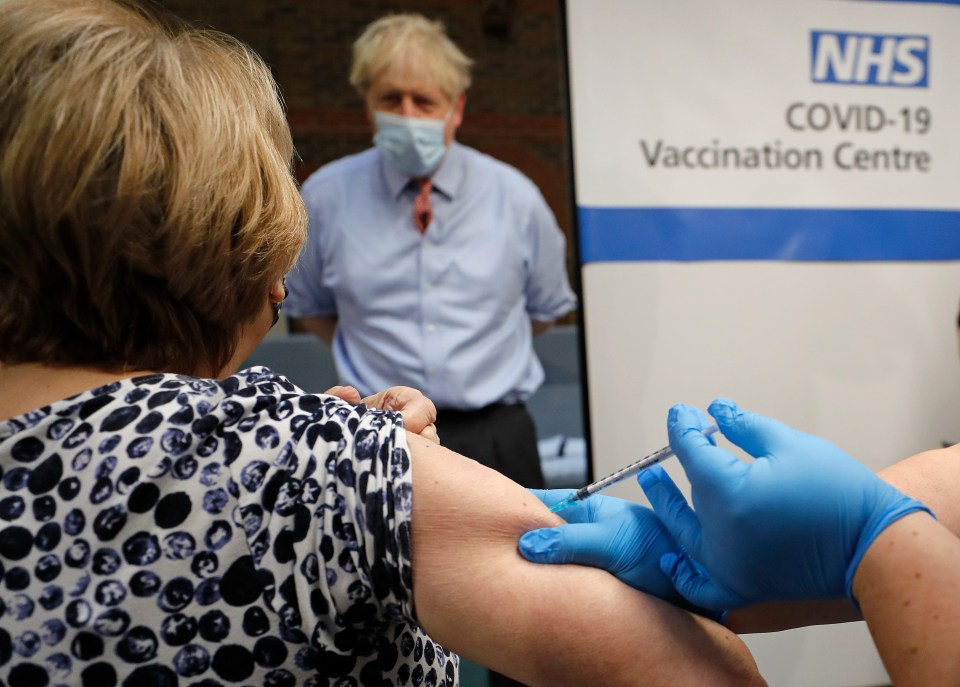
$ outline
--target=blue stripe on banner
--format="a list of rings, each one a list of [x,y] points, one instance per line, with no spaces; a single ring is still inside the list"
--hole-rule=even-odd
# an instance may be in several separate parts
[[[612,208],[578,207],[581,262],[642,261],[766,260],[806,261],[916,261],[960,259],[960,211],[864,209],[704,208]]]
[[[875,1],[908,3],[919,4],[923,3],[928,4],[960,4],[960,0],[873,0]]]

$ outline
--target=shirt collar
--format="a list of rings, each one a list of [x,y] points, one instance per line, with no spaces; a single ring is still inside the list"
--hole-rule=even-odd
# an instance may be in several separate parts
[[[455,198],[461,187],[465,173],[462,146],[455,141],[452,141],[440,166],[431,177],[433,188],[450,199]],[[409,185],[411,181],[410,177],[397,170],[387,162],[381,152],[380,157],[384,178],[391,197],[397,199]]]

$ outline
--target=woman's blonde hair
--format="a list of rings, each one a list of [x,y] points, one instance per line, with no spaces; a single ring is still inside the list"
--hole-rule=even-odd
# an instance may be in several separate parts
[[[422,73],[427,75],[453,100],[466,90],[471,82],[470,69],[473,62],[448,37],[441,22],[429,20],[420,14],[406,13],[386,16],[369,24],[353,45],[353,60],[349,83],[364,97],[375,79],[381,75],[393,72]]]
[[[110,0],[0,0],[0,267],[0,361],[7,364],[26,362],[195,373],[220,371],[235,351],[241,326],[264,309],[270,283],[290,269],[305,239],[306,217],[290,168],[293,146],[275,84],[264,62],[242,42],[217,32],[192,28],[170,17],[156,17],[134,5]]]

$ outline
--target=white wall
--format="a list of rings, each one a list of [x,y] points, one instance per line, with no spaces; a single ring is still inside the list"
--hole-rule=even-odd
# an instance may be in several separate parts
[[[910,263],[826,264],[746,262],[742,263],[602,263],[587,265],[583,273],[593,471],[599,477],[666,443],[666,410],[676,401],[704,407],[717,395],[729,396],[742,405],[830,439],[877,470],[916,452],[960,440],[960,363],[955,332],[960,282],[958,263]],[[886,676],[862,623],[746,638],[772,687],[849,687],[882,683]],[[640,487],[630,480],[609,493],[644,502]],[[664,465],[685,490],[687,484],[675,460]]]

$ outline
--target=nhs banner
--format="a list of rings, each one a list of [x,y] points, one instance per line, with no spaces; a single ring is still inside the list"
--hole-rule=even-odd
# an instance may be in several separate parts
[[[960,6],[946,3],[831,0],[688,0],[679,4],[637,0],[629,18],[610,19],[624,3],[617,0],[568,0],[574,145],[582,256],[586,262],[616,260],[931,260],[960,258],[960,139],[956,124],[960,119]]]
[[[829,31],[811,31],[811,52],[812,82],[902,87],[927,87],[929,64],[929,38],[925,36],[916,36],[869,34]]]
[[[960,369],[955,335],[960,279],[960,2],[825,0],[565,0],[572,132],[591,469],[597,478],[666,443],[666,410],[677,401],[705,407],[718,395],[812,433],[825,436],[876,470],[944,442],[959,443]],[[863,623],[851,623],[744,637],[768,683],[780,687],[857,687],[891,683]],[[613,487],[615,496],[643,501],[636,483]],[[688,487],[676,461],[664,465],[682,490]],[[739,452],[721,437],[720,446]]]

